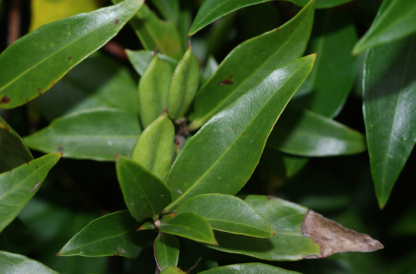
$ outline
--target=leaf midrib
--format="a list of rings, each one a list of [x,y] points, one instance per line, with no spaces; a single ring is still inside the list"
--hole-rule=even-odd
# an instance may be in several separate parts
[[[299,71],[302,66],[301,64],[290,76],[286,78],[284,82],[280,84],[279,88],[273,92],[259,110],[250,121],[241,131],[238,135],[238,137],[234,140],[237,140],[241,138],[241,133],[245,131],[252,123],[262,111],[268,104],[269,102],[276,94],[286,83],[290,79]],[[186,194],[190,192],[213,168],[227,153],[231,148],[235,145],[236,141],[234,141],[209,168],[199,179],[174,202],[167,208],[171,208],[186,196]]]
[[[199,119],[195,119],[195,122],[200,121],[204,121],[209,117],[213,116],[215,114],[217,110],[221,108],[230,97],[236,93],[236,91],[240,89],[249,79],[253,78],[253,75],[257,74],[258,71],[265,66],[265,64],[269,62],[274,56],[278,54],[287,43],[292,40],[290,38],[294,36],[299,30],[303,24],[298,24],[292,34],[284,42],[279,49],[269,56],[263,63],[263,64],[258,67],[254,70],[252,74],[251,74],[247,77],[239,84],[236,87],[231,93],[219,102],[218,101],[217,107],[212,109],[212,110],[200,118]],[[204,85],[201,89],[202,90],[206,87],[217,74],[215,73]],[[288,26],[291,21],[293,20],[290,20],[284,24],[281,28]],[[218,72],[221,67],[221,63],[219,67],[217,70]],[[275,31],[273,29],[272,31],[267,34],[270,34]],[[308,8],[310,7],[305,7]]]

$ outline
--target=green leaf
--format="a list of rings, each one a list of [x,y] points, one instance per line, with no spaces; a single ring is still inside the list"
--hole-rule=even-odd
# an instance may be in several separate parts
[[[154,253],[155,257],[159,270],[163,270],[171,266],[177,266],[179,257],[179,242],[175,236],[167,234],[162,233],[161,232],[154,242]]]
[[[169,111],[168,115],[171,119],[176,120],[182,118],[188,110],[191,105],[193,101],[199,85],[199,62],[196,56],[192,52],[192,47],[190,44],[186,52],[178,64],[173,74],[169,89],[168,103]]]
[[[4,119],[0,117],[0,173],[10,170],[32,160],[33,160],[33,156],[25,145],[20,137],[7,123]]]
[[[138,114],[138,106],[137,81],[133,76],[131,71],[111,58],[97,52],[92,55],[78,65],[60,80],[57,84],[52,87],[50,91],[37,98],[32,102],[40,113],[49,120],[83,110],[97,108],[117,108],[133,114]],[[91,78],[91,72],[95,75]]]
[[[128,0],[118,5],[101,9],[90,13],[82,14],[48,24],[37,29],[15,42],[0,55],[0,99],[0,108],[12,108],[22,105],[40,95],[49,89],[73,67],[102,46],[115,35],[143,4],[143,0]]]
[[[155,51],[154,57],[142,76],[139,82],[138,92],[139,96],[139,107],[140,117],[143,128],[145,128],[161,115],[168,106],[169,87],[172,79],[173,71],[168,63],[158,58],[157,51]]]
[[[0,259],[1,271],[4,273],[31,273],[54,274],[58,274],[58,272],[54,271],[41,263],[22,255],[7,252],[3,251],[0,251]]]
[[[159,52],[169,56],[178,60],[181,58],[184,53],[180,37],[177,29],[174,23],[169,21],[164,21],[158,18],[154,12],[153,13],[145,3],[143,6],[135,15],[130,22],[136,34],[139,38],[145,50],[149,50],[153,51],[157,48]],[[113,3],[119,3],[127,0],[112,0]]]
[[[110,256],[122,256],[130,258],[134,258],[138,256],[143,248],[149,241],[154,232],[135,232],[140,225],[135,220],[126,209],[118,212],[112,213],[99,218],[93,221],[74,236],[59,252],[56,256],[74,256],[76,255],[89,257]]]
[[[292,103],[296,104],[326,117],[332,118],[338,114],[342,108],[354,84],[356,73],[356,58],[350,54],[357,39],[355,28],[350,19],[347,15],[341,12],[335,12],[331,9],[316,13],[315,20],[314,29],[310,43],[306,52],[317,53],[316,61],[311,73],[293,99]]]
[[[272,73],[281,66],[301,56],[304,51],[311,32],[314,14],[314,7],[315,1],[312,1],[304,8],[291,20],[281,27],[244,42],[234,49],[224,60],[220,65],[214,74],[204,85],[197,94],[194,105],[195,113],[195,117],[192,123],[189,127],[192,130],[196,129],[205,123],[217,113],[225,108],[239,97],[262,82],[262,80]]]
[[[302,223],[307,213],[308,209],[284,200],[265,196],[250,195],[244,198],[245,201],[264,216],[268,221],[272,227],[275,234],[273,237],[264,239],[250,237],[219,232],[214,233],[219,242],[219,246],[209,247],[217,250],[233,253],[242,254],[265,260],[298,260],[303,259],[309,256],[316,256],[320,254],[320,246],[310,238],[302,235]]]
[[[200,8],[188,33],[188,37],[189,36],[194,34],[204,27],[218,19],[234,11],[248,6],[266,2],[270,1],[272,0],[248,0],[230,1],[206,0]]]
[[[153,4],[154,4],[165,19],[171,21],[175,23],[178,23],[180,10],[179,9],[179,1],[177,0],[152,0]]]
[[[24,138],[24,142],[31,148],[45,152],[63,152],[63,157],[79,159],[90,159],[102,161],[115,161],[114,155],[129,156],[141,132],[138,119],[135,115],[120,110],[99,108],[77,112],[55,120],[47,127],[31,135]]]
[[[179,214],[185,212],[193,212],[205,218],[209,223],[213,229],[221,231],[255,237],[265,238],[273,236],[273,232],[266,219],[241,199],[230,195],[216,194],[202,194],[188,200],[179,206],[175,211]]]
[[[315,157],[323,156],[346,155],[360,153],[366,150],[366,145],[365,138],[362,134],[343,125],[333,120],[312,112],[293,107],[288,107],[282,115],[271,133],[267,143],[267,147],[277,149],[283,152],[300,156],[308,156]]]
[[[363,87],[364,91],[363,108],[372,175],[379,206],[384,208],[392,189],[416,142],[416,110],[414,106],[416,102],[416,43],[415,34],[408,38],[369,50],[365,57]]]
[[[117,157],[116,162],[117,177],[124,196],[124,200],[130,212],[137,222],[139,222],[146,218],[151,218],[156,219],[161,211],[171,202],[171,194],[169,189],[161,180],[148,170],[141,165],[134,161],[123,157]]]
[[[185,274],[187,273],[183,271],[177,267],[173,266],[171,266],[167,268],[162,271],[161,274]]]
[[[172,219],[172,216],[163,217],[158,231],[186,238],[193,240],[198,242],[205,243],[212,245],[217,245],[217,241],[216,241],[211,227],[207,220],[200,216],[192,212],[186,212],[175,215]]]
[[[127,57],[134,68],[140,76],[143,75],[144,72],[149,65],[152,60],[154,55],[154,51],[150,51],[140,50],[136,51],[132,50],[126,50]],[[162,60],[167,62],[171,67],[173,72],[176,67],[179,61],[166,55],[162,54],[158,52],[158,58]]]
[[[416,1],[396,0],[384,0],[377,15],[372,24],[371,27],[363,37],[357,42],[352,53],[357,54],[371,48],[403,38],[416,31]]]
[[[202,274],[236,274],[240,273],[249,274],[268,273],[273,274],[295,274],[295,273],[299,274],[299,272],[289,271],[276,267],[260,263],[247,263],[245,264],[237,264],[226,266],[215,268],[201,272],[199,273]]]
[[[26,204],[36,193],[52,167],[57,163],[61,156],[61,154],[49,154],[22,165],[12,170],[0,174],[0,212],[3,212],[0,216],[0,232],[17,216]]]
[[[171,166],[173,150],[173,145],[175,134],[175,129],[173,124],[169,119],[166,112],[165,112],[146,128],[140,136],[134,147],[130,158],[138,163],[143,167],[150,171],[161,180],[164,181]]]
[[[164,211],[169,212],[188,199],[200,194],[217,193],[234,195],[241,189],[250,177],[258,163],[268,137],[273,126],[290,99],[306,78],[312,68],[315,56],[311,55],[294,61],[279,68],[261,82],[261,84],[249,91],[228,107],[214,117],[190,139],[176,159],[167,178],[167,184],[171,189],[173,197],[173,203]]]
[[[138,228],[137,231],[148,230],[154,230],[155,228],[154,224],[151,222],[146,222]]]
[[[336,6],[353,1],[351,0],[317,0],[316,4],[316,8],[318,9],[335,7]],[[302,6],[303,6],[307,5],[309,0],[287,0],[297,5]]]

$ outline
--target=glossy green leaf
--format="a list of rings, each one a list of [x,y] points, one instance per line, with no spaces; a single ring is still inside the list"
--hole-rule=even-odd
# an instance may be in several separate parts
[[[171,266],[167,268],[162,271],[161,274],[185,274],[187,273],[183,271],[179,268],[174,266]]]
[[[154,51],[150,51],[140,50],[136,51],[132,50],[126,50],[126,53],[128,57],[130,62],[139,75],[141,76],[149,65],[152,60],[154,55]],[[164,54],[158,53],[158,58],[162,60],[167,62],[171,67],[173,72],[176,67],[179,61]]]
[[[138,114],[138,106],[137,81],[133,76],[132,71],[123,66],[111,58],[97,52],[92,55],[75,67],[56,84],[52,87],[50,91],[37,98],[32,102],[41,115],[49,120],[52,120],[58,117],[83,110],[97,108],[117,108],[133,114]],[[95,75],[91,78],[91,72]]]
[[[130,22],[141,42],[145,50],[149,50],[153,51],[157,48],[159,52],[179,60],[182,56],[184,52],[182,46],[180,37],[177,29],[174,23],[169,21],[164,21],[158,18],[154,12],[150,10],[148,6],[145,3],[142,8],[135,15]],[[127,0],[112,0],[113,3],[119,3]]]
[[[211,269],[206,271],[200,272],[200,274],[236,274],[240,273],[249,274],[268,273],[273,274],[293,274],[297,273],[299,274],[299,272],[289,271],[276,267],[265,264],[259,263],[248,263],[244,264],[237,264],[220,267]]]
[[[157,177],[143,166],[134,161],[127,158],[117,157],[116,164],[117,175],[124,198],[124,200],[132,216],[139,222],[147,218],[151,218],[156,219],[161,211],[171,202],[171,194],[169,188]]]
[[[241,44],[232,51],[229,54],[220,65],[212,77],[204,85],[197,94],[194,105],[195,113],[195,117],[192,123],[189,127],[192,130],[196,129],[205,123],[217,113],[225,108],[239,97],[262,82],[262,80],[272,73],[281,66],[301,56],[305,49],[311,32],[314,14],[314,7],[315,1],[312,1],[304,8],[292,19],[281,27],[249,40]]]
[[[103,161],[115,161],[115,154],[123,156],[129,156],[141,132],[138,119],[135,115],[120,110],[100,108],[82,111],[71,114],[55,120],[47,127],[31,135],[24,138],[24,142],[31,148],[45,152],[63,152],[63,157],[79,159],[91,159]]]
[[[329,118],[336,116],[342,108],[354,84],[356,73],[356,58],[351,55],[352,48],[357,41],[357,36],[355,28],[347,14],[330,10],[322,11],[318,11],[315,17],[315,22],[311,40],[307,50],[311,53],[317,52],[317,58],[313,70],[293,99],[293,103]]]
[[[353,154],[360,153],[366,150],[366,146],[365,137],[360,133],[345,126],[333,120],[312,112],[293,107],[288,107],[282,115],[271,133],[267,143],[267,147],[277,149],[283,152],[300,156],[309,156],[313,157],[320,156],[348,155]]]
[[[140,80],[138,89],[139,99],[139,107],[140,117],[143,128],[145,128],[161,115],[168,106],[168,97],[173,71],[168,63],[159,59],[156,52],[151,62],[143,74]]]
[[[177,216],[170,216],[162,218],[161,223],[159,230],[161,232],[186,238],[199,242],[213,245],[217,245],[217,241],[215,239],[214,234],[211,227],[207,220],[200,216],[192,212],[186,212],[175,215]]]
[[[320,9],[323,8],[329,8],[333,7],[346,3],[353,1],[351,0],[317,0],[316,4],[316,8]],[[309,0],[287,0],[297,5],[302,6],[304,6],[308,4]]]
[[[16,273],[31,273],[54,274],[58,274],[58,272],[54,271],[46,266],[37,261],[34,260],[22,255],[6,252],[4,251],[0,251],[0,257],[1,273],[8,273],[12,274]]]
[[[168,106],[169,110],[168,114],[171,119],[176,120],[182,118],[185,114],[193,101],[199,85],[199,62],[197,58],[192,51],[192,46],[189,46],[185,54],[182,58],[175,70],[173,74],[171,82],[169,87]]]
[[[219,0],[206,0],[200,8],[188,34],[192,35],[209,24],[226,15],[236,10],[249,6],[266,2],[273,1],[271,0],[245,0],[233,1],[225,0],[227,1]],[[328,8],[343,4],[353,0],[316,0],[316,8]],[[300,6],[304,6],[308,4],[309,0],[287,0],[293,3]]]
[[[214,233],[219,242],[219,246],[208,246],[217,250],[246,255],[265,260],[298,260],[303,259],[309,256],[320,255],[320,246],[310,238],[302,235],[302,223],[307,213],[308,209],[284,200],[279,199],[266,196],[259,196],[251,195],[243,199],[266,218],[272,227],[275,234],[273,237],[265,239],[256,238],[219,232]]]
[[[122,256],[130,258],[134,258],[138,256],[145,245],[147,245],[154,232],[135,232],[140,225],[135,220],[126,209],[124,210],[106,215],[93,221],[84,228],[78,233],[59,251],[58,256],[74,256],[76,255],[89,257],[110,256]]]
[[[12,170],[0,174],[0,212],[3,212],[0,216],[0,231],[2,231],[20,212],[26,204],[36,193],[52,167],[57,163],[61,156],[61,154],[49,154],[22,165]]]
[[[290,99],[306,78],[312,68],[315,56],[311,55],[291,62],[274,71],[271,75],[264,79],[261,84],[249,91],[228,107],[214,117],[190,139],[176,159],[167,178],[167,184],[171,189],[173,197],[173,202],[165,211],[172,210],[185,201],[200,194],[217,193],[234,195],[241,189],[250,177],[258,163],[268,137],[273,126]]]
[[[273,236],[273,231],[266,219],[246,203],[242,200],[231,195],[217,194],[202,194],[188,200],[179,206],[175,211],[179,214],[185,212],[193,212],[205,218],[209,223],[213,229],[221,231],[255,237],[265,238]]]
[[[189,36],[194,34],[204,27],[218,19],[234,11],[248,6],[270,1],[272,0],[247,0],[233,1],[225,0],[227,1],[217,0],[206,0],[200,8],[188,33]]]
[[[101,9],[90,13],[82,14],[48,24],[37,29],[15,42],[0,55],[0,97],[0,108],[13,108],[21,105],[37,97],[51,87],[73,67],[93,52],[97,50],[115,35],[143,4],[143,0],[128,0],[118,5]]]
[[[33,160],[33,156],[25,145],[20,137],[7,123],[4,119],[0,117],[0,173],[10,170],[32,160]]]
[[[166,112],[165,112],[145,129],[137,141],[130,158],[135,161],[158,177],[160,180],[164,181],[171,165],[173,150],[173,145],[175,134],[175,129],[173,124],[169,119]]]
[[[154,253],[155,257],[159,270],[163,270],[171,266],[177,266],[178,261],[179,257],[179,242],[175,236],[167,234],[161,233],[156,239],[154,243]]]
[[[152,0],[153,3],[166,20],[169,20],[175,23],[177,23],[179,19],[179,11],[180,13],[179,6],[179,0]]]
[[[355,46],[353,52],[357,54],[371,48],[400,39],[416,31],[416,1],[398,0],[384,0],[377,15],[372,24],[370,29],[367,32],[358,42]]]
[[[363,89],[364,89],[363,108],[372,175],[379,206],[383,208],[389,197],[390,193],[416,142],[416,110],[414,106],[416,102],[416,49],[415,34],[408,38],[369,50],[366,55],[364,69]]]

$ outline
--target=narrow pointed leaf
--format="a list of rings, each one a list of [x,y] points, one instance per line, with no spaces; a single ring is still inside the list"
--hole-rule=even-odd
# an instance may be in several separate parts
[[[0,174],[0,212],[2,212],[0,216],[0,232],[17,216],[26,204],[36,193],[52,167],[57,163],[61,156],[61,154],[49,154],[22,165],[12,170]]]
[[[125,203],[133,217],[139,222],[147,218],[157,218],[159,214],[171,201],[171,193],[167,186],[157,177],[141,165],[134,161],[127,158],[119,157],[116,160],[116,167],[118,180],[123,193]]]
[[[138,228],[137,231],[148,230],[154,230],[155,228],[154,224],[151,222],[146,222]]]
[[[227,108],[215,116],[189,140],[175,161],[167,178],[167,184],[171,189],[173,197],[173,203],[164,211],[169,212],[188,199],[200,194],[217,193],[234,195],[241,189],[250,177],[258,163],[266,141],[274,124],[290,99],[303,82],[312,68],[315,56],[311,55],[289,63],[276,70],[259,85],[248,92]]]
[[[118,32],[143,4],[143,0],[128,0],[118,5],[101,9],[90,13],[82,14],[48,24],[37,29],[15,42],[0,55],[0,100],[0,108],[13,108],[21,105],[35,98],[50,88],[72,68],[90,54],[97,50],[118,33]]]
[[[242,200],[231,195],[215,194],[203,194],[188,200],[179,206],[175,211],[179,214],[185,212],[193,212],[205,218],[209,223],[213,229],[230,233],[239,234],[255,237],[265,238],[273,236],[273,231],[266,219],[262,216],[250,206]]]
[[[187,273],[183,271],[179,268],[174,266],[171,266],[167,268],[162,271],[161,274],[185,274]]]
[[[152,60],[154,55],[154,51],[150,51],[140,50],[136,51],[132,50],[126,50],[127,57],[128,57],[130,62],[139,75],[141,76],[149,65]],[[167,62],[171,67],[173,72],[176,67],[179,61],[164,54],[158,53],[158,57],[162,60]]]
[[[316,8],[318,9],[329,8],[333,7],[346,3],[353,1],[354,0],[317,0],[316,3]],[[287,0],[295,4],[300,6],[304,6],[308,4],[309,0]]]
[[[186,238],[199,242],[208,244],[213,245],[217,245],[212,229],[209,224],[207,220],[200,216],[192,212],[183,212],[185,213],[178,214],[172,218],[170,217],[166,219],[162,218],[161,223],[159,230],[161,232]]]
[[[168,106],[169,87],[171,83],[173,72],[169,64],[158,57],[157,52],[155,54],[151,62],[143,74],[140,80],[138,89],[139,101],[138,101],[140,117],[143,128],[145,128],[161,115]]]
[[[262,3],[271,1],[273,0],[244,0],[234,1],[212,0],[206,0],[200,8],[188,34],[188,35],[192,35],[209,24],[226,15],[234,11],[245,7]],[[339,5],[353,0],[316,0],[316,8],[327,8]],[[307,5],[311,1],[307,0],[287,0],[297,5],[303,6]]]
[[[89,257],[112,256],[122,256],[130,258],[134,258],[138,256],[143,248],[148,245],[154,232],[147,231],[139,232],[135,232],[140,225],[130,214],[127,210],[124,210],[106,215],[93,221],[74,236],[60,251],[57,256],[74,256],[76,255]]]
[[[173,145],[175,133],[174,125],[169,119],[166,112],[165,112],[145,129],[139,138],[134,147],[130,158],[138,163],[143,167],[150,171],[162,181],[164,181],[171,165],[173,150]]]
[[[275,274],[299,274],[298,272],[290,271],[289,271],[276,267],[265,264],[259,263],[248,263],[244,264],[237,264],[215,268],[201,272],[199,273],[202,274],[236,274],[240,273],[249,274],[266,273]]]
[[[138,106],[137,81],[130,70],[113,59],[98,52],[93,54],[74,68],[46,93],[32,101],[36,108],[42,116],[51,121],[55,118],[83,110],[97,108],[116,108],[137,115],[139,110]],[[94,72],[94,77],[91,77],[91,72]]]
[[[29,150],[25,145],[20,137],[7,123],[4,119],[0,117],[0,173],[10,170],[34,159]]]
[[[11,253],[4,251],[0,251],[0,259],[1,271],[4,273],[31,273],[54,274],[59,274],[55,271],[42,264],[39,262],[22,255]]]
[[[365,138],[362,134],[343,125],[333,120],[312,112],[293,107],[288,107],[282,115],[272,132],[268,140],[267,147],[277,149],[283,152],[300,156],[309,156],[313,157],[320,156],[347,155],[360,153],[366,150],[366,145]]]
[[[154,12],[150,10],[148,6],[145,3],[142,8],[137,12],[130,22],[145,50],[149,50],[153,51],[157,48],[162,53],[178,60],[181,58],[184,52],[182,47],[182,43],[177,29],[174,23],[169,21],[164,21],[158,18]],[[127,0],[111,0],[115,3],[119,3]]]
[[[179,242],[175,236],[168,234],[160,233],[156,239],[154,243],[154,253],[159,270],[163,270],[171,266],[177,266],[179,257]]]
[[[47,127],[31,135],[24,138],[25,143],[31,148],[45,152],[63,152],[63,157],[79,159],[91,159],[103,161],[115,161],[114,155],[129,156],[141,132],[138,119],[135,115],[120,110],[99,108],[77,112],[72,114],[55,120]]]
[[[199,62],[197,58],[192,51],[192,46],[189,46],[186,52],[178,64],[173,74],[171,82],[169,88],[168,105],[169,109],[169,117],[174,120],[182,118],[185,114],[189,108],[193,100],[198,89],[199,83]]]
[[[366,55],[364,67],[364,76],[363,80],[364,96],[363,108],[372,175],[377,197],[380,207],[384,207],[388,199],[392,189],[416,142],[416,100],[416,34],[408,38],[369,50]]]
[[[261,83],[263,79],[269,75],[279,67],[301,56],[305,50],[310,34],[313,22],[315,1],[311,1],[308,5],[303,8],[295,17],[281,27],[256,37],[245,42],[234,49],[224,60],[220,65],[214,74],[204,85],[197,94],[194,105],[195,113],[195,117],[189,128],[193,130],[196,129],[207,122],[213,116],[225,108],[243,94]]]
[[[371,27],[367,32],[358,42],[355,46],[353,52],[357,54],[371,48],[403,38],[416,31],[416,1],[396,0],[384,0],[377,15],[372,24]]]
[[[355,232],[325,218],[321,215],[296,204],[280,199],[271,197],[251,195],[244,198],[244,200],[263,215],[270,222],[275,234],[272,238],[263,239],[248,237],[239,235],[227,234],[220,232],[215,233],[220,246],[207,246],[214,249],[227,252],[247,255],[260,259],[277,261],[284,260],[297,260],[309,258],[321,258],[329,256],[335,253],[355,251],[360,252],[369,252],[377,250],[384,247],[380,243],[367,235]]]
[[[152,1],[159,11],[163,16],[166,20],[173,21],[171,22],[177,23],[179,19],[179,11],[180,13],[179,6],[179,0],[152,0]]]
[[[357,40],[357,36],[354,25],[348,15],[341,12],[336,12],[332,10],[327,10],[323,11],[317,11],[315,18],[314,28],[309,46],[306,52],[317,53],[317,59],[311,73],[293,99],[292,103],[327,117],[332,118],[336,116],[341,110],[354,84],[356,75],[356,57],[351,55],[352,49]]]

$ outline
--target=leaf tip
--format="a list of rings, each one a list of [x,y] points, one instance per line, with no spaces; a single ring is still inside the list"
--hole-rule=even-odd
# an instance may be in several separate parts
[[[61,257],[61,253],[59,251],[55,256],[59,257],[60,255]]]
[[[192,49],[191,40],[188,40],[188,45],[187,49],[188,51],[191,47]]]
[[[168,112],[168,108],[166,108],[163,112],[161,116],[161,117],[165,116]]]
[[[153,54],[153,57],[157,56],[158,52],[158,47],[156,47]]]

